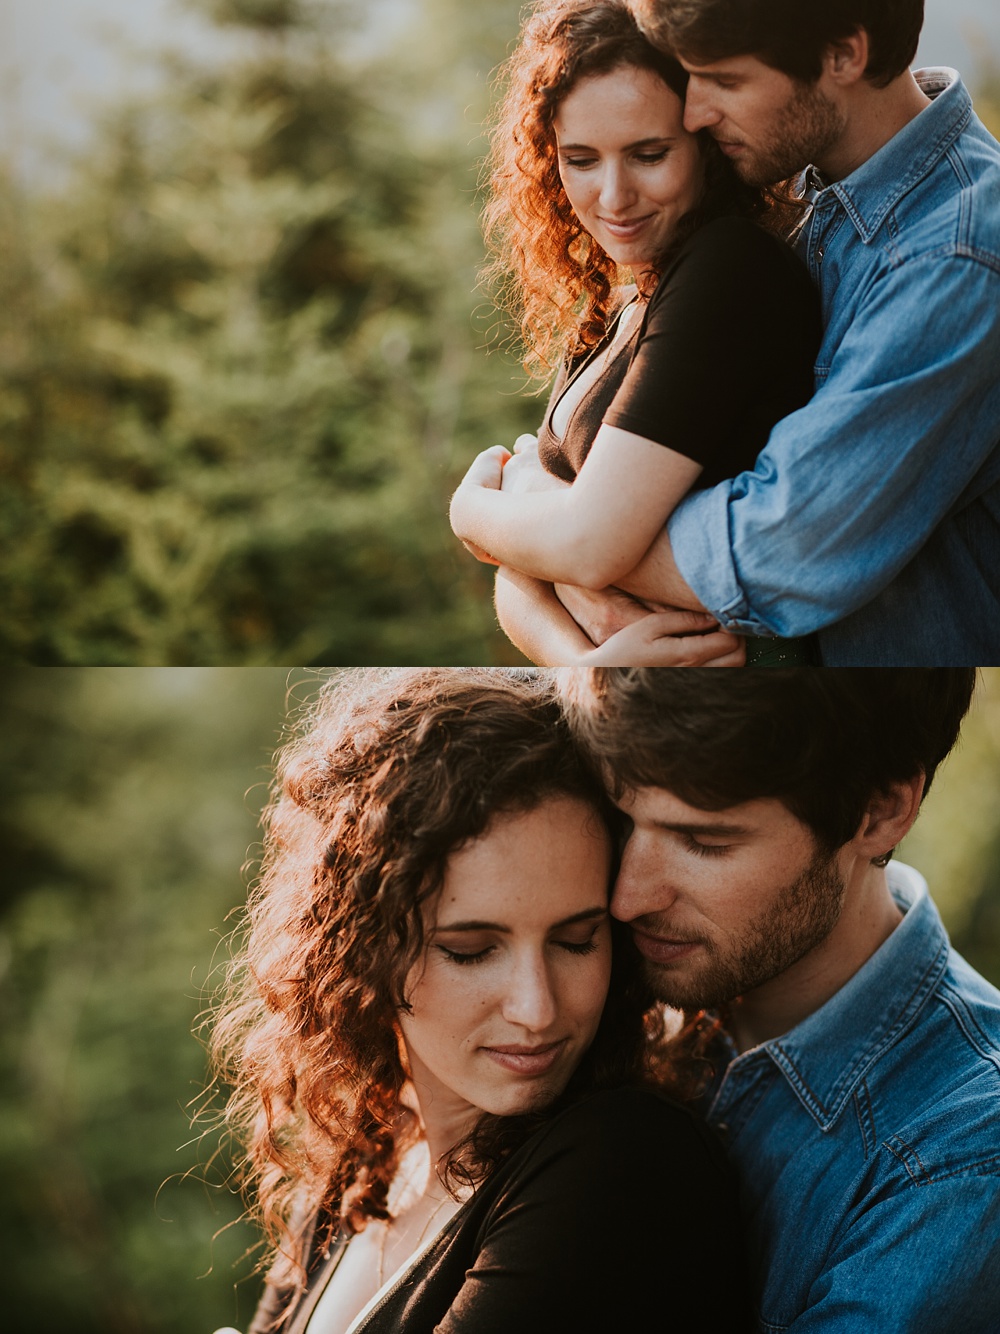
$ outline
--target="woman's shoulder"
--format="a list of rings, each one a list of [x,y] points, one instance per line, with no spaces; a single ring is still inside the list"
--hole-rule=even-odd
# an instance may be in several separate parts
[[[750,218],[739,216],[723,216],[712,219],[695,230],[677,250],[663,277],[668,279],[682,269],[692,269],[714,275],[717,281],[731,281],[735,275],[742,282],[773,283],[814,293],[814,287],[805,266],[788,242]]]
[[[708,221],[685,240],[666,267],[651,298],[647,326],[650,331],[673,327],[680,318],[693,331],[701,330],[706,337],[716,337],[720,330],[743,330],[753,346],[759,337],[761,347],[768,343],[768,330],[782,343],[794,331],[807,333],[818,342],[820,323],[820,297],[807,269],[790,245],[749,218],[728,215]]]
[[[637,1153],[650,1173],[676,1173],[680,1166],[702,1179],[706,1171],[726,1177],[729,1171],[722,1151],[711,1131],[693,1111],[656,1089],[645,1086],[630,1086],[587,1093],[559,1111],[523,1145],[525,1166],[532,1166],[578,1156],[587,1166],[588,1171],[598,1175],[636,1162]]]

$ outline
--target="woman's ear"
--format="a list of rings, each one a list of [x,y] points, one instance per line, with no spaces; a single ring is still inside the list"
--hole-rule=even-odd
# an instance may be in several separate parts
[[[876,794],[870,802],[858,831],[852,841],[858,855],[866,860],[884,865],[891,853],[909,831],[917,817],[925,786],[925,774],[920,771],[910,779],[892,784],[883,792]]]

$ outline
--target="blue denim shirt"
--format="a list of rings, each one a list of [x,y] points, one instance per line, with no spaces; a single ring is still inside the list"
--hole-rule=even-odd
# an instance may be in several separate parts
[[[758,1275],[760,1330],[865,1334],[992,1334],[1000,1330],[1000,994],[952,950],[923,880],[913,869],[890,863],[890,886],[906,916],[881,948],[832,999],[786,1035],[733,1058],[720,1074],[709,1104],[708,1120],[721,1134],[740,1172]]]
[[[868,161],[842,181],[819,189],[797,245],[821,291],[826,331],[817,362],[815,398],[776,426],[753,471],[683,500],[667,526],[682,576],[723,625],[743,633],[794,636],[817,631],[824,665],[979,665],[1000,662],[1000,147],[974,115],[968,93],[955,71],[931,70],[917,76],[934,101]]]

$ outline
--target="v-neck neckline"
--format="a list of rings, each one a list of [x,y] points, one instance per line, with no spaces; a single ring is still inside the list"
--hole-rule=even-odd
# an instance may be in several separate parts
[[[567,438],[573,418],[586,398],[586,394],[570,409],[561,434],[555,431],[553,421],[556,413],[566,395],[588,368],[593,365],[598,356],[609,350],[609,345],[613,343],[622,319],[626,312],[639,302],[641,295],[637,292],[621,306],[604,336],[577,365],[560,388],[558,395],[549,407],[544,423],[553,439],[561,446]],[[637,318],[632,328],[613,351],[604,368],[594,381],[595,385],[599,383],[602,377],[631,343],[642,326],[642,318]]]

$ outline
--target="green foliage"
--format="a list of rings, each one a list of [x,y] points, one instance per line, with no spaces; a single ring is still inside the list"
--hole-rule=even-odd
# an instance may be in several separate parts
[[[304,6],[289,0],[204,0],[206,15],[245,30],[236,52],[217,66],[175,66],[169,89],[149,103],[115,110],[62,198],[29,200],[8,181],[0,193],[0,237],[11,260],[2,278],[6,323],[0,338],[0,423],[5,487],[0,509],[0,657],[8,662],[73,663],[462,662],[512,654],[492,622],[488,574],[462,553],[447,530],[447,495],[473,451],[531,427],[540,407],[519,397],[511,362],[484,356],[472,313],[481,252],[476,215],[476,132],[461,109],[484,100],[483,77],[502,52],[498,31],[460,54],[454,38],[476,24],[457,3],[434,5],[420,38],[362,60],[343,33],[363,17],[358,4]],[[499,27],[508,36],[514,7],[498,3]]]
[[[4,1245],[17,1287],[7,1329],[82,1334],[181,1334],[245,1320],[256,1296],[253,1282],[236,1304],[234,1262],[256,1238],[242,1225],[212,1238],[241,1212],[220,1164],[209,1166],[214,1140],[192,1143],[189,1104],[205,1086],[204,1055],[192,1035],[228,913],[245,897],[240,868],[252,839],[284,710],[284,671],[100,671],[19,669],[3,674],[0,731],[5,738],[0,826],[9,855],[0,926],[0,1163],[5,1183]]]

